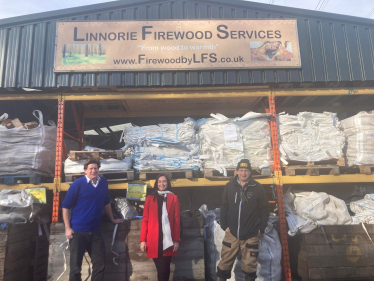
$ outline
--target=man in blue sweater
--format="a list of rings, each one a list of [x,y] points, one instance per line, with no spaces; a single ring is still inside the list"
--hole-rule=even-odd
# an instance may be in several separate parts
[[[84,170],[85,176],[78,179],[72,183],[62,204],[62,210],[65,227],[65,236],[70,239],[69,243],[70,247],[70,270],[69,281],[81,281],[81,269],[83,257],[86,249],[90,256],[93,266],[92,281],[100,281],[104,280],[105,259],[105,248],[104,241],[99,229],[100,227],[102,211],[104,210],[111,221],[116,224],[121,223],[122,219],[114,219],[111,208],[107,180],[97,175],[100,167],[100,161],[97,159],[88,159],[84,164]],[[71,211],[71,220],[70,217],[70,209]]]

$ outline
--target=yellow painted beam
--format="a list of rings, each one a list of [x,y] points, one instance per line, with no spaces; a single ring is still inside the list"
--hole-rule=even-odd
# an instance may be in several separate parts
[[[318,184],[341,183],[370,183],[374,182],[374,174],[370,175],[360,174],[342,174],[337,176],[331,175],[310,176],[304,175],[306,176],[282,176],[283,184]]]
[[[46,187],[48,191],[49,190],[53,190],[54,188],[54,183],[43,183],[39,184],[16,184],[10,185],[0,184],[0,190],[7,189],[13,189],[22,190],[26,188],[31,188]],[[61,183],[61,189],[63,190],[67,190],[69,186],[69,184],[63,183]]]
[[[147,92],[147,90],[140,92],[136,91],[132,92],[123,92],[109,93],[103,92],[81,93],[64,93],[65,100],[126,100],[133,99],[138,100],[147,99],[145,100],[154,99],[190,99],[223,98],[228,97],[232,98],[241,97],[266,97],[270,95],[271,91],[270,89],[254,89],[244,90],[240,89],[228,90],[227,89],[221,90],[211,90],[207,91],[203,88],[192,91],[186,90],[177,91],[177,90],[170,91],[166,90],[162,93],[158,92]],[[374,95],[374,88],[297,88],[293,89],[273,89],[273,94],[276,96],[335,96],[342,95],[340,96],[355,95]]]
[[[76,92],[63,94],[66,101],[103,100],[123,100],[134,99],[138,100],[145,99],[192,99],[215,98],[221,98],[228,97],[232,98],[239,97],[266,97],[270,95],[271,90],[267,88],[258,88],[260,89],[234,87],[230,88],[202,88],[184,89],[164,89],[156,91],[150,89],[138,90],[126,89],[120,92],[95,92],[83,93]],[[273,89],[274,96],[330,96],[365,95],[374,95],[374,88],[366,88],[301,88],[279,89]],[[25,100],[58,100],[58,93],[28,93],[30,92],[18,93],[12,92],[12,93],[0,95],[0,101]]]
[[[210,109],[200,109],[186,110],[182,109],[178,110],[173,110],[175,109],[169,110],[170,109],[159,111],[147,111],[143,110],[135,111],[131,111],[129,112],[121,110],[89,110],[85,111],[85,118],[110,118],[133,117],[155,117],[166,116],[164,117],[171,116],[210,116],[210,114],[218,112],[224,115],[239,114],[245,114],[250,110],[247,108],[227,108],[225,109],[214,110]],[[172,104],[169,105],[173,106]]]
[[[27,94],[12,93],[8,94],[0,94],[0,101],[13,101],[32,100],[58,100],[58,93],[49,93],[31,94]]]
[[[282,176],[283,184],[314,184],[353,183],[370,183],[374,182],[374,175],[356,174],[343,174],[338,176],[331,175],[309,176]],[[172,180],[172,186],[176,188],[183,187],[214,187],[223,186],[229,181],[214,181],[203,178],[195,178],[193,179],[180,179]],[[53,190],[53,183],[45,183],[36,185],[32,184],[22,184],[8,185],[0,184],[0,190],[7,189],[24,189],[28,187],[45,187],[49,190]],[[127,189],[128,183],[143,183],[147,184],[149,188],[153,187],[155,180],[149,180],[147,181],[134,181],[123,183],[109,183],[109,190],[116,190]],[[270,185],[274,183],[273,178],[256,178],[256,181],[264,185]],[[67,191],[70,185],[66,183],[61,183],[61,191]]]
[[[217,111],[224,115],[241,114],[245,114],[250,110],[247,108],[227,108],[223,109],[215,110],[207,109],[203,109],[183,110],[185,109],[175,110],[151,111],[146,111],[142,110],[138,111],[110,110],[85,110],[85,118],[111,118],[134,117],[155,117],[166,116],[164,117],[173,116],[200,116],[209,115]],[[356,113],[362,111],[369,111],[374,110],[374,104],[372,105],[368,104],[363,106],[325,106],[301,107],[277,107],[277,112],[283,112],[292,114],[296,114],[300,112],[306,111],[315,112],[332,112],[336,113],[347,112],[352,112]],[[265,112],[264,108],[259,108],[254,111],[258,112]]]
[[[351,95],[374,95],[374,88],[294,88],[290,89],[273,89],[273,94],[276,96],[331,96],[340,95],[344,96]]]
[[[346,112],[350,112],[357,113],[361,111],[369,111],[374,110],[374,104],[369,104],[361,106],[325,106],[322,104],[318,106],[309,106],[297,107],[299,106],[291,107],[276,107],[277,112],[283,112],[293,114],[297,114],[297,113],[306,111],[313,112],[319,112],[321,113],[326,112],[341,113]],[[264,111],[261,107],[257,112],[262,112]]]
[[[137,92],[115,93],[111,92],[105,93],[99,93],[95,92],[91,93],[65,93],[64,97],[66,101],[85,101],[108,100],[144,100],[167,99],[189,99],[230,98],[257,97],[266,97],[270,95],[270,90],[266,89],[262,89],[245,91],[219,91],[221,90],[207,92],[202,88],[201,90],[192,92],[191,91],[169,92],[166,89],[163,93],[155,92]]]

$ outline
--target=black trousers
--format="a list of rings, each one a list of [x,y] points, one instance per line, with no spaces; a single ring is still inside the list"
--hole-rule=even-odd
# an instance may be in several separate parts
[[[91,258],[92,266],[92,274],[91,281],[100,281],[104,280],[105,258],[105,247],[103,238],[99,230],[94,232],[89,232],[75,231],[73,234],[73,238],[69,240],[70,250],[70,270],[69,281],[81,281],[81,270],[83,258],[86,250]]]
[[[153,259],[156,266],[157,272],[158,281],[168,281],[170,276],[170,268],[171,260],[172,256],[167,256],[165,257],[155,258]]]

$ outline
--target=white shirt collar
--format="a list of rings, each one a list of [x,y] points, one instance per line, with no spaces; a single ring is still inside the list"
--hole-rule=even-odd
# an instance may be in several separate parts
[[[92,180],[89,178],[88,177],[86,174],[85,176],[87,180],[87,184],[88,183],[92,182],[90,183],[96,188],[99,183],[100,179],[101,180],[100,176],[97,176],[97,181],[95,185]]]

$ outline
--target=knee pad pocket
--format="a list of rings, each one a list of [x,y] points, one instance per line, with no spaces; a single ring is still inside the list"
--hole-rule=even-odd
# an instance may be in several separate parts
[[[231,248],[231,243],[229,243],[225,241],[223,241],[222,244],[229,248]]]

